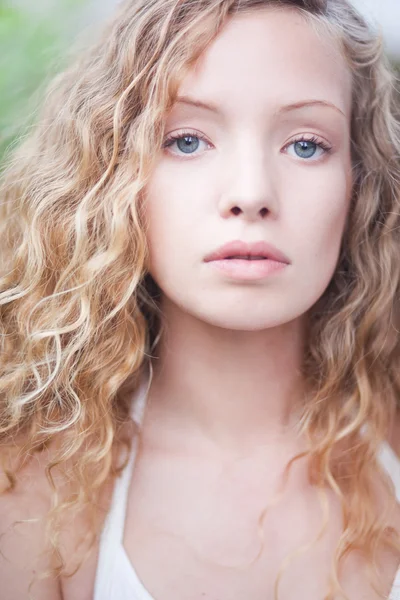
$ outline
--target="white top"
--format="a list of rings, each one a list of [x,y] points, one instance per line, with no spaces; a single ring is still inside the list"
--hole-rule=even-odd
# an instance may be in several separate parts
[[[155,600],[146,589],[140,580],[127,554],[123,545],[124,527],[128,493],[137,449],[137,436],[134,441],[129,461],[121,475],[116,481],[110,510],[107,516],[101,536],[94,593],[94,600]],[[388,444],[384,444],[380,453],[380,459],[385,469],[392,478],[396,489],[397,498],[400,503],[400,461]],[[140,426],[142,422],[147,394],[151,383],[152,371],[150,379],[144,376],[132,404],[132,417]],[[400,569],[398,570],[389,600],[400,600]]]

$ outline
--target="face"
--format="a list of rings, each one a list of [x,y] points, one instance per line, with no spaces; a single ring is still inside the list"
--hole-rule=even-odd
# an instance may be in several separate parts
[[[348,210],[351,186],[350,131],[351,101],[351,75],[333,40],[319,33],[294,10],[265,9],[232,18],[181,84],[176,102],[166,120],[165,140],[146,190],[147,235],[150,252],[150,271],[168,303],[210,324],[237,330],[258,330],[283,324],[301,317],[313,306],[327,288],[335,269]],[[226,252],[235,255],[252,251],[260,260],[248,260],[249,254],[241,259],[208,260],[211,254],[230,241],[239,241],[256,246],[235,246]]]

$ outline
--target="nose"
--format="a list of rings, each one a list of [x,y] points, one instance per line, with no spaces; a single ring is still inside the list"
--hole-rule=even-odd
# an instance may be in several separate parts
[[[256,221],[271,217],[276,216],[278,207],[277,202],[277,196],[274,184],[274,177],[273,170],[266,155],[265,148],[259,148],[255,150],[253,141],[252,152],[248,147],[236,153],[227,160],[223,168],[223,188],[219,202],[219,210],[222,217],[227,218],[234,216],[243,218],[248,221]]]

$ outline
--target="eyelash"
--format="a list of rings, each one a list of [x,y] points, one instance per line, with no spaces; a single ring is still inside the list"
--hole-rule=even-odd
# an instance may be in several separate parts
[[[327,153],[331,152],[333,149],[333,147],[323,140],[315,136],[308,137],[304,135],[301,135],[296,138],[295,139],[290,141],[284,148],[285,150],[290,146],[299,142],[308,142],[313,143],[317,146],[322,149]]]
[[[334,148],[323,140],[315,136],[309,137],[303,134],[290,141],[283,149],[285,150],[292,145],[301,142],[308,142],[313,143],[324,151],[324,153],[329,154]],[[203,135],[201,133],[189,130],[186,130],[178,133],[169,135],[163,144],[162,148],[169,148],[174,142],[189,136],[194,137],[209,144],[207,138]],[[196,157],[196,153],[189,153],[185,156],[183,153],[178,156],[184,160],[189,160]],[[312,162],[311,160],[303,159],[299,158],[305,162]],[[317,163],[317,160],[313,161]]]
[[[182,139],[189,136],[194,137],[209,144],[207,138],[198,132],[186,130],[188,131],[184,131],[174,134],[170,134],[165,141],[162,148],[167,148],[171,146],[176,140]],[[192,155],[188,154],[188,157],[196,155]]]

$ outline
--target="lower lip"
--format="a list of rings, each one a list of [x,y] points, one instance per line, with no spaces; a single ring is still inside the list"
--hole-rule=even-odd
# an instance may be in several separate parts
[[[279,271],[288,266],[288,264],[268,259],[260,260],[232,259],[225,259],[223,260],[218,260],[210,261],[209,264],[231,278],[242,280],[259,280]]]

